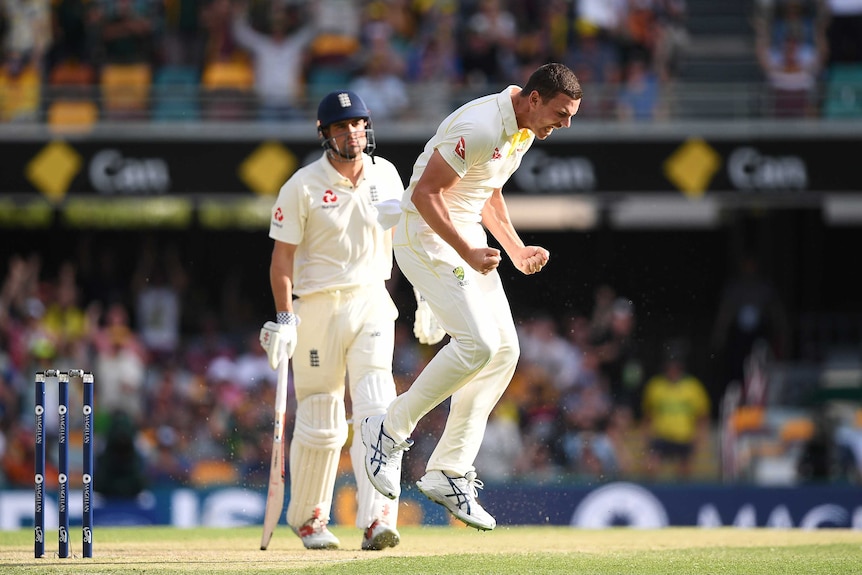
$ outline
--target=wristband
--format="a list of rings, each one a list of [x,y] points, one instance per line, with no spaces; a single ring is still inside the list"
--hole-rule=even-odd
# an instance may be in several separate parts
[[[298,321],[298,316],[294,313],[284,311],[286,312],[277,312],[276,317],[276,323],[280,325],[290,325],[297,326],[299,322]]]

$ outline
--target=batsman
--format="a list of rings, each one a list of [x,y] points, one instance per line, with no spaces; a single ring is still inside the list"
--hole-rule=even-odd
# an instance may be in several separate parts
[[[356,526],[362,529],[361,549],[377,550],[398,545],[401,538],[397,530],[398,500],[391,500],[375,491],[364,469],[365,447],[359,439],[359,423],[366,417],[383,413],[396,394],[392,373],[395,321],[399,313],[385,285],[393,270],[392,231],[379,224],[377,204],[402,197],[405,187],[393,163],[373,155],[376,145],[369,109],[355,93],[346,90],[328,93],[318,106],[318,136],[324,151],[320,158],[295,172],[281,188],[273,208],[269,236],[274,240],[269,277],[276,310],[276,322],[266,321],[259,338],[274,369],[285,370],[291,357],[297,408],[289,455],[289,501],[286,521],[308,549],[335,549],[341,544],[328,527],[340,452],[349,435],[345,404],[345,379],[349,388],[355,432],[350,451],[357,488]],[[278,505],[277,520],[283,501],[270,490],[268,505]]]

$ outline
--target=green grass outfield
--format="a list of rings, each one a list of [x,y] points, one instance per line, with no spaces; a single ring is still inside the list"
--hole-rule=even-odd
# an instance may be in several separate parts
[[[360,530],[334,526],[332,530],[341,540],[343,549],[332,551],[304,551],[298,538],[280,524],[267,551],[259,550],[260,527],[184,530],[166,527],[104,528],[95,530],[93,559],[81,559],[80,531],[72,529],[74,559],[57,559],[56,531],[47,533],[46,558],[33,559],[32,530],[0,532],[0,572],[4,575],[33,574],[45,575],[237,574],[241,575],[294,573],[335,575],[494,574],[636,575],[709,574],[769,575],[846,575],[862,573],[862,531],[842,529],[801,530],[668,528],[657,530],[630,529],[582,530],[565,527],[500,527],[490,533],[459,527],[402,527],[402,544],[381,552],[360,552]]]

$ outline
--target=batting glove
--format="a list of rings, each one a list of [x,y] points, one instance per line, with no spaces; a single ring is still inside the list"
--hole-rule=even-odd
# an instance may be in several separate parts
[[[417,289],[414,286],[414,292],[417,303],[414,325],[414,334],[421,344],[433,345],[442,340],[446,333],[440,326],[435,315],[430,308],[427,302]]]
[[[260,332],[260,344],[266,352],[271,368],[276,370],[282,361],[287,361],[292,357],[297,341],[297,328],[301,319],[295,314],[287,312],[280,312],[277,317],[278,322],[267,321]]]

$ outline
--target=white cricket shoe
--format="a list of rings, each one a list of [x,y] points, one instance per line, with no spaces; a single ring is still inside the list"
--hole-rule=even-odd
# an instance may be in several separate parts
[[[408,450],[413,443],[410,439],[398,444],[384,430],[382,425],[386,414],[366,417],[361,424],[361,439],[366,448],[365,459],[365,468],[370,481],[377,491],[391,499],[400,497],[401,463],[404,451]]]
[[[416,484],[420,491],[432,501],[445,507],[456,517],[468,525],[480,530],[491,530],[495,528],[496,524],[495,518],[485,511],[477,501],[477,488],[485,487],[473,470],[462,477],[451,477],[441,471],[434,470],[426,473]]]
[[[293,530],[301,539],[306,549],[337,549],[340,544],[338,538],[327,529],[327,521],[320,518],[320,513],[319,509],[315,509],[315,515],[298,528],[293,528]]]
[[[381,520],[375,520],[364,532],[361,547],[362,550],[381,550],[388,547],[396,547],[400,542],[400,535],[397,530]]]

